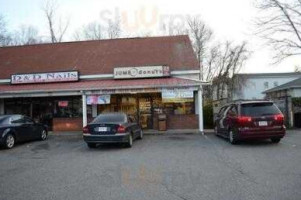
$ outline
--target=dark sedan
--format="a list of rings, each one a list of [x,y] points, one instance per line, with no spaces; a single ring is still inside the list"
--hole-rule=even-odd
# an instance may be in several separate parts
[[[136,122],[134,118],[128,116],[124,113],[107,113],[105,114],[101,114],[94,119],[90,124],[83,128],[83,137],[89,148],[95,148],[97,144],[106,143],[124,143],[128,147],[132,147],[134,139],[143,139],[143,132],[140,126]]]
[[[5,147],[6,148],[10,149],[14,147],[17,142],[22,142],[40,139],[41,140],[46,140],[47,138],[47,128],[46,126],[42,124],[36,123],[30,118],[22,115],[0,115],[0,145]]]

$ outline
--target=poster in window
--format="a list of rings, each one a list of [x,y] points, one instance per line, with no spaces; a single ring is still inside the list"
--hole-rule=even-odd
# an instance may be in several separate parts
[[[58,101],[58,106],[61,107],[68,107],[68,101]]]
[[[89,105],[104,104],[110,104],[110,95],[93,95],[91,96],[87,96],[87,104]]]
[[[194,90],[184,89],[163,89],[162,92],[162,100],[164,103],[168,103],[168,102],[172,103],[172,102],[176,103],[187,102],[193,102],[193,96],[194,98],[193,91]]]
[[[97,104],[110,104],[110,97],[112,96],[108,95],[100,95],[99,97],[98,95]]]
[[[97,102],[98,96],[87,96],[87,104],[89,105],[93,105],[97,104]]]

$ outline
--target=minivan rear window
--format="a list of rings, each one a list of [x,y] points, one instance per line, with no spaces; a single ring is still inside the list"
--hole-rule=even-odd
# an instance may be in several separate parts
[[[273,115],[281,113],[280,111],[274,103],[250,103],[248,104],[242,104],[241,107],[241,115],[245,116],[249,116],[253,117],[258,116],[262,116]]]
[[[127,120],[126,119],[125,115],[119,114],[102,114],[98,116],[91,122],[94,123],[123,123]]]

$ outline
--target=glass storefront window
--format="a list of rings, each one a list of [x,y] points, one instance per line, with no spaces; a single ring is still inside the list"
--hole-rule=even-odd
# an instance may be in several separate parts
[[[5,100],[5,114],[22,114],[33,118],[39,120],[46,118],[51,118],[55,117],[59,118],[66,117],[70,118],[71,117],[82,117],[82,101],[80,96],[76,97],[60,97],[30,98],[8,99]]]
[[[19,99],[6,99],[5,102],[5,113],[8,114],[20,114],[30,116],[31,103],[29,99],[21,98]]]
[[[54,99],[54,117],[59,118],[72,118],[81,117],[82,115],[82,102],[81,97],[70,97],[66,98]]]
[[[164,103],[164,114],[177,115],[194,114],[194,102],[184,102],[182,103]]]

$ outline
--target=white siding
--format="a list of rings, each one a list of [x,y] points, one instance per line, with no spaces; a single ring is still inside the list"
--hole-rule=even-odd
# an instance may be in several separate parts
[[[300,88],[296,88],[292,90],[292,95],[291,93],[292,97],[301,97],[301,89]]]
[[[274,88],[274,83],[277,82],[278,86],[286,83],[296,79],[300,77],[299,75],[294,75],[296,76],[289,75],[291,76],[254,76],[248,77],[245,79],[240,91],[236,91],[233,95],[233,100],[240,99],[263,99],[265,96],[262,92],[269,89]],[[268,83],[268,87],[266,89],[265,85],[266,81]]]

